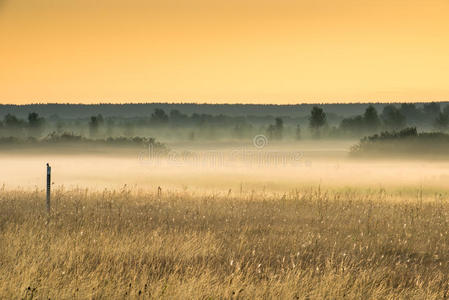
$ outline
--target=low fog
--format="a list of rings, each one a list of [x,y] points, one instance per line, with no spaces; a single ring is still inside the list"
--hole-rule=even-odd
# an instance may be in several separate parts
[[[153,154],[151,149],[139,148],[118,149],[114,148],[59,149],[52,152],[32,149],[3,151],[0,157],[0,179],[5,188],[45,189],[45,165],[48,161],[52,167],[53,188],[87,188],[95,190],[123,188],[125,184],[129,188],[145,190],[156,190],[159,186],[163,189],[235,193],[248,192],[285,192],[309,185],[313,187],[320,186],[324,188],[344,188],[363,187],[369,189],[379,189],[389,187],[409,187],[416,190],[423,186],[427,189],[449,187],[449,162],[440,160],[408,159],[362,159],[354,158],[349,155],[349,150],[354,141],[308,141],[293,143],[282,143],[268,144],[258,149],[251,140],[245,143],[232,142],[224,143],[169,144],[170,152],[167,156],[159,157]]]

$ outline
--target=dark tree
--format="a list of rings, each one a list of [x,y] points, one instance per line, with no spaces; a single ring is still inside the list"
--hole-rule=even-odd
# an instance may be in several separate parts
[[[4,124],[6,128],[13,129],[17,129],[23,127],[24,123],[23,121],[18,119],[16,116],[9,114],[7,114],[4,118]]]
[[[368,132],[375,132],[379,129],[380,125],[381,122],[379,117],[377,111],[374,106],[370,105],[365,111],[363,118],[364,123],[365,127]]]
[[[89,124],[89,128],[90,136],[93,137],[97,137],[99,132],[99,128],[103,125],[104,120],[101,114],[96,115],[98,116],[92,116],[90,119]]]
[[[314,106],[311,111],[311,114],[309,120],[309,126],[312,132],[315,137],[319,137],[321,133],[321,129],[326,125],[327,119],[326,113],[323,110],[323,109],[317,106]]]
[[[9,136],[20,136],[24,133],[23,130],[27,127],[27,123],[23,120],[22,119],[18,119],[15,115],[10,114],[6,114],[4,118],[3,125],[3,134]]]
[[[182,114],[179,110],[175,109],[170,111],[170,118],[169,116],[170,123],[176,126],[186,126],[188,122],[189,117],[185,114]]]
[[[385,126],[388,128],[386,129],[394,130],[398,130],[403,128],[406,124],[406,119],[404,115],[402,115],[400,111],[393,105],[388,105],[383,108],[382,116],[381,116]]]
[[[279,117],[275,119],[275,125],[276,135],[277,139],[282,139],[283,135],[283,133],[284,127],[282,118]]]
[[[39,114],[34,112],[28,114],[28,120],[30,127],[37,127],[43,124],[44,120],[42,117],[39,117]]]
[[[30,113],[29,112],[28,119],[29,127],[29,131],[31,136],[40,136],[42,132],[44,123],[45,123],[45,119],[41,117],[39,117],[39,114],[34,112]]]
[[[151,122],[155,124],[160,125],[168,123],[169,118],[168,117],[164,110],[157,108],[156,108],[154,112],[151,116]]]
[[[358,134],[358,135],[362,134],[365,128],[365,121],[363,117],[361,116],[355,116],[357,117],[347,118],[343,119],[340,124],[340,129],[344,131],[342,132],[353,134]]]
[[[423,117],[423,112],[419,109],[418,109],[414,103],[402,103],[399,110],[400,110],[401,114],[405,116],[408,122],[410,122],[414,124],[416,124],[422,121]]]
[[[270,125],[267,131],[268,135],[270,139],[278,140],[282,139],[283,135],[283,128],[284,130],[283,122],[282,118],[279,117],[275,119],[275,124]]]
[[[341,121],[340,126],[340,130],[347,134],[361,135],[363,134],[376,132],[379,128],[381,122],[379,117],[377,111],[374,106],[370,105],[365,111],[363,115],[356,116],[351,118],[346,118]]]

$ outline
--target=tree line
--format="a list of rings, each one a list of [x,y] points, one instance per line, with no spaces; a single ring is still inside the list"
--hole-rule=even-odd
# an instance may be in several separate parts
[[[265,134],[272,140],[312,138],[331,138],[358,137],[387,130],[399,130],[407,126],[413,126],[427,129],[431,128],[438,131],[446,131],[449,127],[449,105],[441,107],[439,103],[426,103],[421,108],[414,104],[384,105],[380,113],[374,105],[369,105],[362,114],[340,119],[336,114],[326,112],[323,106],[312,106],[309,115],[302,118],[294,118],[287,116],[238,116],[203,114],[194,113],[189,115],[174,108],[167,113],[164,109],[156,108],[145,117],[130,118],[112,117],[105,117],[101,114],[92,115],[86,119],[65,119],[54,116],[45,118],[34,112],[29,113],[25,120],[8,113],[0,122],[0,132],[2,136],[27,136],[38,137],[47,135],[52,132],[75,132],[93,138],[115,136],[156,136],[161,139],[167,134],[177,139],[177,135],[193,140],[198,137],[211,139],[223,137],[228,138],[246,139],[256,134]]]
[[[312,110],[309,122],[309,126],[315,136],[319,136],[325,133],[332,136],[333,135],[361,136],[387,130],[394,131],[400,130],[408,126],[416,126],[420,125],[428,129],[432,128],[437,131],[447,131],[449,127],[449,106],[447,105],[442,109],[439,103],[432,103],[424,104],[422,108],[418,108],[415,104],[408,104],[404,103],[398,107],[394,105],[386,105],[379,114],[375,107],[371,105],[367,107],[363,114],[347,118],[342,119],[338,126],[329,127],[326,118],[326,114],[322,108],[315,106]]]

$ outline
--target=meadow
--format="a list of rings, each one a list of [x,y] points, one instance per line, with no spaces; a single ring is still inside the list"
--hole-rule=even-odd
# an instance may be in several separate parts
[[[351,299],[443,299],[449,294],[449,206],[448,163],[444,161],[366,160],[352,160],[334,144],[328,147],[322,142],[318,151],[316,145],[302,144],[300,160],[271,165],[242,162],[215,160],[199,161],[142,161],[138,152],[125,150],[111,152],[95,149],[83,154],[72,148],[63,153],[39,153],[28,150],[0,154],[0,177],[3,185],[0,189],[0,299]],[[45,164],[48,160],[53,167],[51,213],[47,214],[45,203]],[[275,153],[278,157],[297,158],[287,154],[299,148],[286,147],[260,150],[259,154]]]
[[[170,299],[326,299],[346,298],[369,299],[443,299],[449,294],[449,209],[448,194],[422,190],[395,191],[364,189],[327,189],[306,187],[283,194],[262,191],[217,193],[203,193],[183,191],[146,192],[124,188],[117,190],[90,191],[86,189],[69,189],[59,188],[54,191],[51,215],[46,214],[43,190],[0,190],[0,294],[3,299],[91,299],[117,298]]]

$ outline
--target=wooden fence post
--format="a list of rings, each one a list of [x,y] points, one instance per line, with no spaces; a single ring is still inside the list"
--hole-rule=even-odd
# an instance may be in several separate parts
[[[47,162],[47,185],[46,196],[46,200],[47,212],[50,213],[50,202],[51,184],[51,168],[49,164]]]

